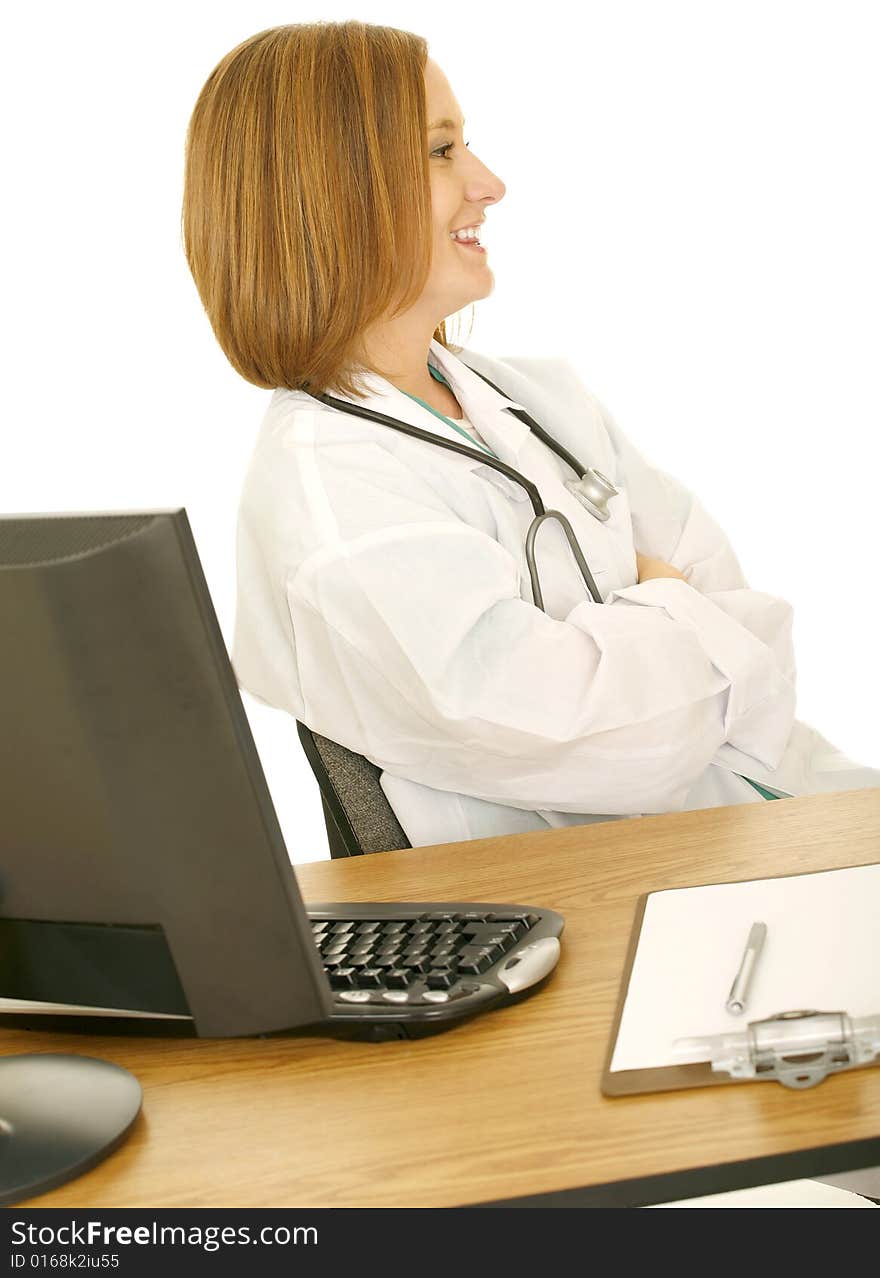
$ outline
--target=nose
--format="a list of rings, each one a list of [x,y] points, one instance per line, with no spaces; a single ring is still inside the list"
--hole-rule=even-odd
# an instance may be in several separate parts
[[[466,197],[468,201],[475,203],[482,202],[488,204],[497,203],[503,198],[506,192],[506,187],[503,181],[496,175],[475,155],[471,154],[471,163],[470,170],[466,179]]]

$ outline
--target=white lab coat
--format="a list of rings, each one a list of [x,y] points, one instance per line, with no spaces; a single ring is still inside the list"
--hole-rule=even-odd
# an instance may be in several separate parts
[[[434,341],[429,352],[470,420],[497,455],[536,483],[546,506],[568,515],[605,603],[590,600],[558,524],[544,524],[536,548],[547,615],[533,605],[523,543],[534,512],[522,489],[483,464],[318,403],[301,392],[274,391],[259,433],[241,496],[237,545],[238,593],[232,662],[241,687],[380,766],[384,791],[413,846],[649,814],[764,800],[743,775],[788,796],[880,785],[880,772],[848,760],[815,730],[795,718],[795,661],[791,642],[792,609],[786,601],[748,587],[728,539],[688,489],[644,459],[563,359],[493,358],[467,350],[458,358]],[[523,407],[572,453],[610,478],[617,488],[607,523],[599,523],[562,484],[572,474],[505,405]],[[370,375],[365,405],[448,439],[462,438],[439,418],[384,380]],[[678,567],[688,578],[637,582],[636,549]],[[470,369],[484,371],[512,400],[499,395]]]

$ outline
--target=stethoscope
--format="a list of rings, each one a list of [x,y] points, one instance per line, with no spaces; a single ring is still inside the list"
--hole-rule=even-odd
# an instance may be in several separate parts
[[[599,603],[603,601],[569,521],[562,512],[546,509],[535,484],[489,452],[447,439],[384,414],[324,394],[311,397],[331,407],[388,426],[401,433],[478,460],[516,483],[526,491],[535,514],[526,535],[525,555],[530,577],[534,603],[546,612],[535,557],[535,542],[538,530],[545,521],[554,520],[561,526],[582,577],[594,602]],[[607,502],[619,492],[601,472],[591,467],[585,468],[577,458],[556,441],[525,410],[506,405],[507,410],[514,414],[547,446],[579,475],[580,479],[565,481],[565,486],[598,521],[605,522],[609,517]],[[476,373],[505,399],[503,392],[482,373]]]

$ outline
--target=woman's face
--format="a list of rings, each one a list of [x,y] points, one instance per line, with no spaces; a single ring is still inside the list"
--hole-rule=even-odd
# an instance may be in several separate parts
[[[506,190],[504,183],[486,167],[466,146],[461,111],[445,76],[435,62],[428,58],[425,71],[426,99],[429,126],[444,121],[441,127],[429,128],[428,141],[434,241],[431,270],[420,304],[424,303],[437,318],[436,323],[491,293],[494,283],[486,248],[456,242],[450,235],[454,230],[479,223],[483,220],[485,207],[502,199]]]

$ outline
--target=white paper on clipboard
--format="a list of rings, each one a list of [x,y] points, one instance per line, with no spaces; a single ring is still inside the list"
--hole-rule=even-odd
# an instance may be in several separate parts
[[[846,1012],[854,1018],[880,1013],[880,864],[806,874],[656,892],[648,897],[609,1072],[657,1068],[677,1064],[673,1046],[675,1039],[744,1031],[749,1022],[799,1008]],[[765,921],[768,931],[742,1016],[728,1014],[725,1003],[753,922]]]

